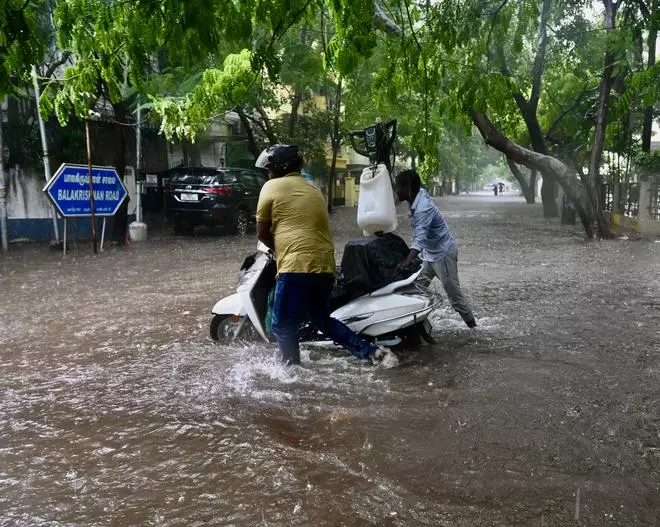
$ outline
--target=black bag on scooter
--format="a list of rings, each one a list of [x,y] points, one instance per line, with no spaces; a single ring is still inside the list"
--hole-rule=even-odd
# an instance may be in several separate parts
[[[403,239],[392,232],[377,236],[364,237],[349,241],[345,246],[340,269],[337,275],[337,281],[333,297],[333,304],[341,304],[363,295],[374,291],[392,282],[405,279],[419,268],[419,264],[412,265],[401,273],[396,267],[409,255],[409,248]]]

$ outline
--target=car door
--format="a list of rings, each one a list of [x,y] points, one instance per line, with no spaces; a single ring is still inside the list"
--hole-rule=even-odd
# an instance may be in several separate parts
[[[253,171],[246,170],[241,172],[241,182],[245,190],[245,195],[246,203],[249,209],[250,214],[253,219],[256,215],[256,210],[258,202],[260,187],[257,176]]]
[[[254,178],[256,185],[255,189],[256,193],[255,210],[255,216],[256,214],[256,209],[258,202],[261,190],[264,185],[268,180],[268,178],[266,174],[262,172],[258,171],[253,171]]]

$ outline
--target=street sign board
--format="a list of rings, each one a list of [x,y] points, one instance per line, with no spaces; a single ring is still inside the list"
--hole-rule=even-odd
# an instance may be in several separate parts
[[[87,166],[64,163],[57,171],[43,189],[44,191],[63,217],[78,217],[91,216],[89,174]],[[113,216],[127,196],[127,191],[115,168],[92,166],[92,179],[94,195],[94,214],[100,216]]]

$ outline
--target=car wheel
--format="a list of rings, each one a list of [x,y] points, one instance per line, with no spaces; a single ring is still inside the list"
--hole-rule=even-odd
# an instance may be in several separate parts
[[[248,212],[244,209],[239,209],[237,212],[234,225],[234,232],[240,236],[244,236],[248,234],[249,218]]]
[[[174,235],[192,235],[194,232],[194,225],[188,222],[181,220],[174,220]]]
[[[253,342],[259,339],[255,328],[249,320],[246,321],[241,334],[237,339],[234,338],[235,332],[238,327],[243,321],[245,317],[235,316],[237,315],[222,314],[224,315],[215,315],[210,326],[210,338],[220,344],[228,344],[235,341],[242,342]]]

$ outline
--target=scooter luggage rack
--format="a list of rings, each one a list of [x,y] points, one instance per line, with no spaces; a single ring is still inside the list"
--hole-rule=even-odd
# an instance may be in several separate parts
[[[429,286],[425,286],[420,283],[416,279],[416,281],[404,287],[404,288],[398,291],[401,293],[406,294],[406,289],[414,293],[419,293],[432,299],[432,303],[434,306],[442,302],[442,295]]]
[[[442,295],[429,286],[425,286],[420,283],[417,280],[412,283],[405,286],[397,291],[400,293],[405,295],[407,292],[413,294],[419,293],[431,299],[431,303],[434,307],[441,303],[443,299]]]
[[[417,291],[427,296],[432,299],[434,304],[439,304],[442,300],[442,295],[433,289],[429,286],[425,286],[415,281],[412,285]]]
[[[349,136],[352,148],[358,153],[369,158],[371,164],[371,168],[374,175],[378,164],[384,164],[387,168],[388,172],[391,177],[394,166],[393,160],[396,156],[395,143],[397,136],[397,120],[393,119],[385,123],[379,118],[375,124],[362,130],[354,130],[349,132]]]

